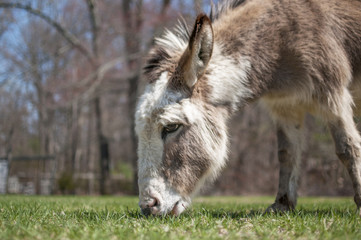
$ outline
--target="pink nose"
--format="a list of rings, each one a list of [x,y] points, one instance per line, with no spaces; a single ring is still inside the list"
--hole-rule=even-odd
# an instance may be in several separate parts
[[[142,213],[147,216],[153,214],[155,214],[156,210],[155,208],[159,205],[159,203],[158,199],[154,198],[152,198],[148,201],[139,203]]]

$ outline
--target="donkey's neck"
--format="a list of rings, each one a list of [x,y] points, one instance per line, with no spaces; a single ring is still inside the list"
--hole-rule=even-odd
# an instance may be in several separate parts
[[[207,76],[211,91],[209,99],[214,104],[230,105],[234,111],[239,106],[243,105],[247,102],[256,100],[267,92],[273,78],[274,69],[279,60],[281,48],[280,29],[286,28],[276,15],[268,14],[269,11],[274,11],[275,6],[269,1],[255,0],[253,1],[247,1],[245,5],[232,10],[225,14],[215,21],[213,25],[214,35],[214,47],[212,57],[207,69],[209,73]]]
[[[212,58],[209,64],[207,73],[208,84],[210,87],[210,91],[208,95],[210,102],[215,105],[219,105],[230,106],[233,111],[239,106],[242,105],[250,99],[253,98],[253,93],[250,87],[249,78],[249,73],[251,70],[251,62],[249,58],[244,56],[226,55],[223,50],[224,48],[220,43],[215,43]]]

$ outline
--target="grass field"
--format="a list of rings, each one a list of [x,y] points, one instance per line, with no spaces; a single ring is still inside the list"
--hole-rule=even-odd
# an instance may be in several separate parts
[[[361,218],[356,215],[356,208],[351,198],[300,198],[298,207],[294,212],[282,215],[277,214],[261,215],[266,207],[272,202],[273,198],[267,197],[218,197],[196,198],[192,208],[179,217],[143,217],[138,209],[136,197],[48,197],[0,196],[0,239],[117,239],[361,239]]]

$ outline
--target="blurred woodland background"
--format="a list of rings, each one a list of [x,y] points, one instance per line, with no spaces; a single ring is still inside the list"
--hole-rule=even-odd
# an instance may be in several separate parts
[[[136,174],[136,140],[133,117],[137,98],[143,89],[146,79],[142,79],[142,68],[147,53],[154,43],[154,36],[161,36],[165,27],[172,29],[181,15],[191,26],[198,12],[209,12],[209,0],[24,0],[20,1],[0,0],[0,192],[32,194],[133,194],[137,193]],[[203,190],[203,194],[274,194],[278,186],[278,166],[275,127],[260,103],[255,103],[244,108],[233,118],[229,125],[231,141],[229,164],[215,183]],[[307,147],[303,157],[299,195],[352,195],[352,186],[344,168],[335,155],[333,143],[325,125],[317,119],[307,116],[305,134]]]

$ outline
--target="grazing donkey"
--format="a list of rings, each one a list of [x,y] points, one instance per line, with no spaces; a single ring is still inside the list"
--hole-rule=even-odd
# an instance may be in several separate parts
[[[138,137],[140,207],[144,214],[163,215],[169,213],[178,215],[188,207],[191,198],[207,180],[214,179],[225,164],[227,156],[227,121],[236,109],[259,99],[267,106],[277,125],[280,170],[278,193],[275,202],[266,211],[287,211],[295,208],[297,199],[297,185],[302,144],[302,132],[304,117],[307,112],[320,116],[326,121],[335,142],[336,153],[349,172],[355,193],[354,199],[359,210],[361,206],[361,138],[353,119],[353,105],[360,114],[361,104],[361,0],[225,0],[212,9],[210,18],[203,14],[198,16],[191,32],[181,22],[174,32],[168,31],[157,42],[150,54],[144,73],[149,83],[139,102],[136,112],[136,130]]]

